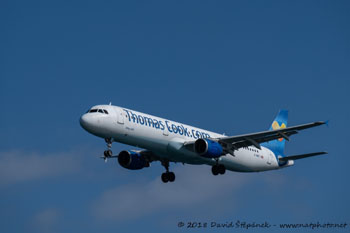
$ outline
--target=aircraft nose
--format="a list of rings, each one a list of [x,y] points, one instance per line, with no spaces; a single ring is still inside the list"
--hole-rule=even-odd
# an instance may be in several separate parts
[[[89,120],[89,116],[88,118],[87,114],[85,114],[81,116],[80,119],[80,123],[81,127],[85,129],[86,130],[88,129],[90,124],[91,124]]]

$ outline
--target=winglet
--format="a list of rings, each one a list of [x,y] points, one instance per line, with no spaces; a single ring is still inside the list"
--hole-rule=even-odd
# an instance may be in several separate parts
[[[327,120],[323,123],[325,123],[328,128],[329,126],[329,120]]]

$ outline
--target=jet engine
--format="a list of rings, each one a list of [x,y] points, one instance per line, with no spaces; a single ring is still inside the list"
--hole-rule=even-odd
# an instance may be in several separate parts
[[[202,139],[198,139],[195,141],[194,148],[195,152],[199,154],[201,156],[208,158],[217,158],[221,156],[223,152],[223,148],[222,147],[218,142],[205,138],[206,139],[200,138]]]
[[[133,170],[137,170],[141,169],[145,167],[149,167],[149,162],[140,154],[136,152],[132,151],[128,151],[124,150],[126,151],[121,151],[118,156],[118,161],[121,166],[127,169]]]

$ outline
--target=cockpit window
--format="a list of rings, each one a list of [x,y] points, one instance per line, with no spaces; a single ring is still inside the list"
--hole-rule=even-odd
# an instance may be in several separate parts
[[[94,113],[98,112],[104,114],[109,114],[107,110],[103,109],[90,109],[89,111],[88,109],[88,113]]]

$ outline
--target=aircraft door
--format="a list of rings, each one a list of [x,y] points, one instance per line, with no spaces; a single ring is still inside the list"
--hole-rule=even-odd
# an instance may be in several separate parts
[[[267,160],[267,164],[270,165],[272,164],[272,159],[273,159],[272,155],[273,157],[272,153],[269,153],[267,157],[268,157]]]
[[[123,125],[124,123],[124,116],[123,112],[119,110],[117,113],[117,120],[118,124],[119,124]]]
[[[116,122],[115,120],[117,126],[120,128],[120,132],[125,136],[129,135],[128,134],[127,129],[127,123],[128,121],[126,119],[126,113],[120,109],[117,109],[116,112],[116,118],[117,116]]]

